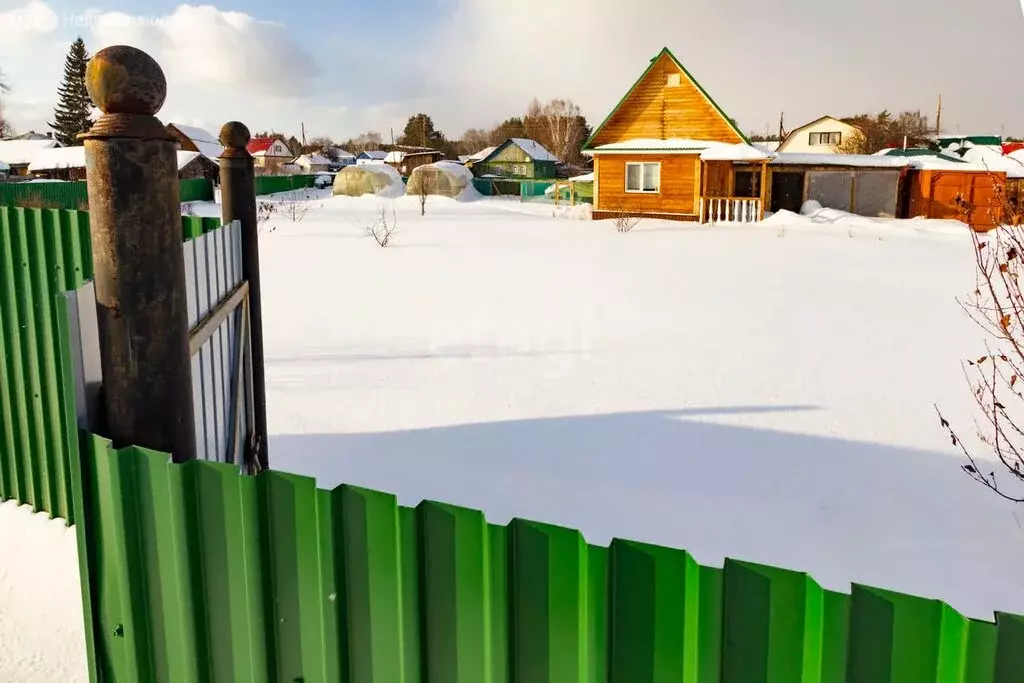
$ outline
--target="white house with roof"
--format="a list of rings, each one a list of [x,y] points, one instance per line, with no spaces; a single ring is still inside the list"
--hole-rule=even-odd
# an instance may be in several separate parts
[[[863,133],[860,129],[830,116],[824,116],[799,127],[790,132],[774,151],[782,153],[836,154],[836,148],[853,137]]]
[[[20,176],[29,175],[28,167],[39,152],[57,147],[61,147],[61,143],[51,138],[43,138],[41,139],[24,139],[0,141],[0,161],[8,166],[8,174],[12,176]]]
[[[315,173],[324,172],[329,171],[332,163],[329,158],[315,153],[309,153],[298,156],[292,163],[297,166],[305,173]]]

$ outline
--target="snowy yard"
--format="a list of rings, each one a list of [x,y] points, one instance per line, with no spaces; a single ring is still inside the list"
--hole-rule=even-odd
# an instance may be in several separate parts
[[[980,354],[983,340],[954,300],[973,288],[972,253],[967,229],[956,222],[837,220],[778,215],[763,225],[704,227],[648,220],[630,234],[616,234],[613,223],[551,218],[551,207],[488,200],[466,203],[431,197],[424,218],[412,197],[393,202],[399,228],[394,246],[382,250],[364,233],[382,199],[318,199],[300,223],[276,214],[261,238],[272,466],[315,477],[323,488],[344,482],[395,492],[406,505],[428,498],[483,509],[494,523],[520,516],[579,528],[595,544],[618,536],[689,549],[701,563],[718,564],[727,556],[807,571],[828,588],[848,591],[851,580],[944,599],[966,614],[990,620],[995,609],[1024,613],[1024,513],[968,480],[937,421],[933,403],[966,428],[974,415],[959,360]],[[52,628],[53,616],[0,613],[0,635]],[[64,553],[72,588],[78,582],[71,534],[51,534]],[[0,596],[13,571],[0,558]],[[82,618],[80,604],[65,610],[69,626]],[[48,637],[22,639],[43,648]],[[217,215],[218,206],[204,205],[197,211]],[[0,672],[8,663],[0,646]]]

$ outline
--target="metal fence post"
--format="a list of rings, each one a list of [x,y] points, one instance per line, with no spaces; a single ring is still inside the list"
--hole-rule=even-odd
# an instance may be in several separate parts
[[[166,98],[166,80],[160,67],[148,54],[129,46],[112,46],[99,51],[90,61],[85,75],[88,92],[103,114],[84,138],[103,379],[104,428],[116,447],[136,445],[171,453],[176,463],[196,458],[196,447],[179,195],[175,144],[155,115]]]
[[[267,422],[264,351],[262,317],[257,212],[255,185],[254,159],[246,148],[251,138],[250,132],[244,124],[234,121],[225,124],[220,131],[219,139],[225,150],[219,158],[220,168],[222,217],[225,224],[239,219],[241,229],[243,278],[249,282],[249,302],[254,428],[250,457],[261,470],[269,469],[267,441]]]

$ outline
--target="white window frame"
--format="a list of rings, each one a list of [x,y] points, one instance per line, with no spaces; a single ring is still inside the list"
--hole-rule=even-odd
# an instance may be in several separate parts
[[[842,144],[842,131],[830,131],[828,132],[813,132],[809,134],[809,146],[829,146]],[[829,141],[826,142],[821,141],[823,137]],[[835,141],[833,143],[833,137],[835,137]]]
[[[631,194],[660,194],[661,178],[661,162],[626,162],[624,178],[625,192]],[[643,188],[645,175],[645,166],[656,166],[658,175],[656,189],[648,190]],[[629,189],[629,167],[634,166],[640,167],[640,189]]]

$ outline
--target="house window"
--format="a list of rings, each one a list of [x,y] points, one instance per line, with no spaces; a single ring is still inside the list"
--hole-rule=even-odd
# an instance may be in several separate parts
[[[677,73],[673,73],[668,75],[667,80],[667,87],[676,87],[681,85],[681,74]]]
[[[635,193],[658,193],[660,189],[660,163],[654,162],[626,162],[626,192]]]
[[[813,132],[809,134],[809,146],[829,146],[842,144],[842,132]]]

